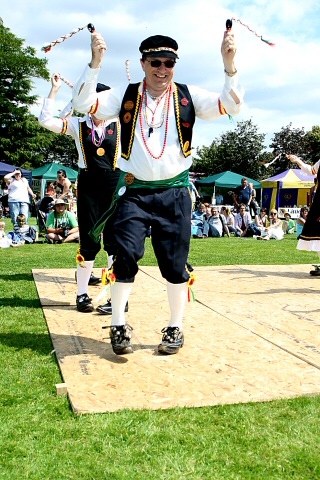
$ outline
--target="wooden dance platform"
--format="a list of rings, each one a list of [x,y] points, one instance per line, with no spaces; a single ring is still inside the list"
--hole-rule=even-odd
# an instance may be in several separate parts
[[[109,338],[110,317],[92,313],[80,313],[75,310],[76,287],[73,269],[45,270],[33,270],[33,274],[63,380],[56,393],[66,392],[74,411],[78,413],[110,412],[125,409],[164,409],[178,406],[195,407],[262,401],[320,393],[320,308],[319,303],[320,277],[310,277],[310,265],[272,265],[268,266],[236,266],[200,267],[195,269],[197,280],[193,286],[197,302],[187,304],[184,323],[185,345],[176,356],[162,356],[157,353],[157,346],[161,338],[161,329],[168,324],[169,312],[164,281],[156,267],[140,267],[129,301],[127,321],[133,328],[134,354],[117,357],[112,351]],[[102,290],[101,286],[89,287],[94,304],[104,303],[104,299],[97,303],[96,299]],[[94,274],[99,276],[102,271],[95,269]]]

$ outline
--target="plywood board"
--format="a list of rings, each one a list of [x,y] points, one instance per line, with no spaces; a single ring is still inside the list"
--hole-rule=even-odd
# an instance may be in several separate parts
[[[171,408],[177,406],[202,406],[267,400],[320,393],[319,309],[317,303],[320,279],[309,277],[307,264],[286,266],[252,266],[204,267],[196,269],[197,281],[193,287],[198,301],[187,305],[184,324],[185,344],[178,355],[162,356],[157,353],[157,346],[161,338],[160,330],[167,324],[169,316],[165,284],[156,267],[140,267],[130,298],[127,321],[133,328],[134,355],[118,356],[113,354],[108,337],[109,316],[79,313],[75,309],[76,285],[74,281],[74,270],[34,270],[34,276],[63,379],[67,386],[69,398],[74,411],[81,413],[114,411],[126,408],[141,409]],[[102,287],[90,287],[90,293],[95,299]]]

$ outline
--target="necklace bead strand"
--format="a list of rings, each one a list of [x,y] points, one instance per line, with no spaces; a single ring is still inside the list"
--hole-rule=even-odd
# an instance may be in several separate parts
[[[144,80],[142,91],[142,100],[140,106],[139,118],[140,124],[141,135],[145,146],[147,151],[151,157],[157,160],[161,158],[164,152],[166,146],[167,140],[169,117],[170,101],[171,97],[172,89],[171,83],[168,88],[158,99],[156,107],[154,111],[149,107],[147,105],[147,91],[145,82]],[[165,123],[165,131],[163,145],[160,153],[157,157],[152,153],[149,147],[144,133],[143,124],[143,117],[146,124],[149,128],[149,136],[153,132],[153,128],[160,128],[164,122],[164,118],[166,118]],[[161,116],[161,120],[157,124],[149,123],[147,119],[146,110],[148,107],[154,115],[158,106],[163,97],[165,97],[165,103]]]

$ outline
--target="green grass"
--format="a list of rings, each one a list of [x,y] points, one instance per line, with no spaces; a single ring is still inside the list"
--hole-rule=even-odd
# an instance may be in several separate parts
[[[0,391],[0,479],[65,480],[120,480],[127,479],[144,480],[215,479],[219,480],[248,479],[320,479],[319,445],[320,441],[319,416],[320,396],[308,397],[269,402],[189,409],[180,408],[155,411],[134,411],[78,416],[74,415],[66,397],[56,397],[55,384],[61,382],[60,372],[52,351],[52,346],[31,272],[31,268],[73,268],[77,248],[75,244],[57,245],[38,244],[0,250],[0,356],[1,362]],[[319,260],[316,254],[296,251],[296,238],[287,236],[283,241],[258,242],[252,239],[224,238],[191,241],[190,261],[194,265],[271,264],[315,263]],[[141,265],[156,265],[149,238]],[[100,252],[95,266],[105,266],[105,253]]]

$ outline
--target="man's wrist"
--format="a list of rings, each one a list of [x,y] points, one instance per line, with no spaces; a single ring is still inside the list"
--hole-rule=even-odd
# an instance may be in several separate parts
[[[92,59],[90,63],[89,62],[89,67],[92,69],[96,69],[100,68],[101,62],[101,60]]]

